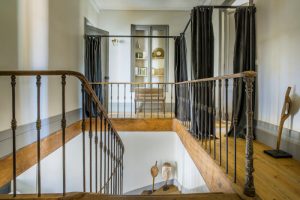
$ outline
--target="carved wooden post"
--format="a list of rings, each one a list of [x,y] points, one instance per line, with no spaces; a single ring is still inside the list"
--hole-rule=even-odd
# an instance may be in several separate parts
[[[255,196],[254,180],[253,175],[254,170],[253,165],[253,109],[252,105],[253,93],[253,87],[254,77],[250,76],[245,76],[244,80],[246,87],[246,113],[247,123],[246,144],[246,163],[245,168],[246,166],[245,173],[245,177],[244,194],[251,197]]]

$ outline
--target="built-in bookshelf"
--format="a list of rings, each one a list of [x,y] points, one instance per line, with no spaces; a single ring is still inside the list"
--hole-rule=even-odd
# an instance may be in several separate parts
[[[154,83],[159,82],[166,82],[168,79],[168,67],[169,43],[168,39],[162,38],[158,38],[139,37],[135,38],[132,38],[131,56],[132,82],[150,82]],[[131,30],[131,35],[148,36],[164,36],[168,35],[168,25],[132,25]]]

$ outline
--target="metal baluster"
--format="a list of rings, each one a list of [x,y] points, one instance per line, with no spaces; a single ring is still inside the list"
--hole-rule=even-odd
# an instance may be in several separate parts
[[[226,136],[226,172],[228,175],[228,79],[225,79],[225,112],[226,128],[226,132],[225,130]]]
[[[201,137],[201,143],[203,146],[204,134],[203,132],[204,128],[203,130],[204,125],[203,114],[203,101],[204,91],[203,82],[200,82],[200,128],[199,126]]]
[[[97,192],[98,184],[98,125],[97,108],[96,103],[94,104],[95,106],[95,136],[94,140],[95,144],[95,191],[97,194],[98,190]]]
[[[66,76],[64,75],[62,75],[62,82],[61,80],[62,88],[62,118],[61,122],[62,132],[62,152],[63,170],[63,195],[65,195],[66,191],[66,178],[65,161],[65,138],[66,140],[65,134],[66,124],[65,107],[65,92],[66,80]]]
[[[117,118],[119,118],[119,84],[117,84]]]
[[[15,93],[16,79],[15,75],[12,75],[11,77],[12,95],[12,116],[11,125],[13,140],[13,197],[16,197],[17,186],[16,185],[16,160],[17,162],[16,153],[16,133],[17,123],[16,119],[15,100]]]
[[[41,123],[40,114],[40,94],[41,80],[41,76],[39,75],[38,74],[36,78],[37,92],[37,119],[36,123],[37,135],[37,179],[38,197],[42,196],[41,195],[41,169],[40,162],[41,157],[40,138]]]
[[[189,132],[191,132],[191,95],[192,97],[191,92],[191,83],[188,83],[188,88],[189,92],[188,90],[189,95],[188,104],[188,118],[189,126],[188,129],[189,127]]]
[[[85,157],[85,124],[86,126],[85,121],[85,95],[84,86],[82,83],[82,128],[81,126],[82,130],[82,143],[83,159],[83,192],[86,192],[86,174]]]
[[[207,149],[207,140],[208,134],[207,136],[208,132],[208,122],[209,124],[208,119],[208,87],[207,82],[204,82],[204,92],[205,90],[204,99],[204,110],[203,108],[204,116],[204,121],[205,119],[204,126],[204,133],[205,135],[204,134],[205,140],[205,149]]]
[[[214,159],[216,159],[216,81],[213,81],[213,131],[214,147]]]
[[[112,114],[113,110],[113,105],[112,107],[113,103],[112,99],[113,91],[113,83],[111,83],[111,89],[110,96],[111,110],[111,118],[113,118],[113,112]]]
[[[173,118],[173,84],[172,83],[170,84],[171,88],[171,118]]]
[[[106,180],[106,162],[107,158],[106,160],[107,145],[107,133],[106,135],[107,131],[107,120],[104,116],[104,171],[103,169],[104,175],[104,182],[103,186],[104,190],[103,193],[106,194],[106,188],[105,190]]]
[[[93,97],[89,96],[89,157],[90,165],[89,163],[90,171],[90,192],[92,192],[92,98]]]
[[[136,112],[135,110],[137,117],[136,115],[137,119],[139,115],[138,113],[139,111],[137,107],[139,107],[140,95],[139,84],[137,84],[138,90],[137,88],[137,93],[139,93],[135,96],[137,96],[137,101],[136,102],[137,106],[136,107]]]
[[[238,118],[237,117],[237,113],[234,108],[233,106],[233,124],[234,140],[234,175],[233,180],[234,178],[234,183],[236,183],[236,158],[237,160],[236,152],[237,148],[236,141],[236,134]],[[237,91],[237,86],[239,79],[234,79],[234,90],[232,91]],[[237,96],[233,96],[233,100],[234,104],[232,105],[236,105],[237,100]]]
[[[151,92],[150,91],[151,95],[150,99],[151,97],[150,102],[150,108],[151,106],[150,110],[151,114],[151,119],[152,117],[152,108],[153,110],[152,106],[153,94],[153,89],[152,91],[153,86],[151,82],[150,84],[150,88]]]
[[[112,124],[108,123],[108,128],[107,132],[108,130],[107,134],[108,132],[107,139],[107,147],[108,145],[107,150],[107,182],[106,180],[107,188],[107,194],[109,194],[109,183],[110,173],[109,175],[110,167],[109,169],[110,165],[110,143],[111,129],[111,125]]]
[[[123,157],[124,147],[122,147],[122,153],[121,158],[122,156],[121,165],[122,168],[121,169],[121,194],[123,194],[123,172],[124,168],[123,161]]]
[[[111,162],[111,175],[110,186],[110,190],[112,194],[112,182],[113,178],[112,180],[113,172],[113,134],[114,134],[112,130],[112,126],[111,129],[111,148],[110,152]]]
[[[222,163],[222,135],[221,133],[222,129],[221,125],[222,126],[221,122],[222,118],[221,102],[221,94],[222,84],[222,80],[219,80],[219,88],[218,86],[219,94],[219,109],[218,107],[219,111],[219,164],[221,167]]]
[[[126,82],[124,85],[124,118],[125,120],[126,106]]]
[[[211,137],[212,121],[212,83],[210,80],[208,83],[208,91],[209,89],[208,96],[209,94],[208,99],[208,119],[209,117],[208,124],[209,122],[208,127],[208,132],[209,148],[209,154],[211,154]]]
[[[130,90],[131,98],[131,119],[132,117],[132,98],[133,88],[131,84],[130,83],[131,92]]]
[[[103,158],[102,154],[103,148],[103,133],[102,135],[103,131],[103,114],[104,113],[100,112],[100,172],[99,170],[100,176],[100,195],[102,192],[102,180],[103,176],[102,178],[103,174],[102,176],[103,170],[102,172]]]
[[[145,115],[146,101],[146,84],[144,84],[144,117],[145,119]]]
[[[159,103],[159,83],[157,84],[158,88],[158,96],[157,101],[158,109],[157,114],[157,118],[159,118],[159,106],[160,108]]]
[[[164,118],[166,118],[165,113],[166,108],[165,110],[166,106],[166,83],[163,84],[164,88],[164,92],[163,90],[164,97],[162,98],[165,98],[164,103]]]

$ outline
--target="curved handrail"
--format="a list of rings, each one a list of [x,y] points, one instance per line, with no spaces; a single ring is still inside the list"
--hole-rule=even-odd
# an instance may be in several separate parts
[[[124,152],[124,145],[113,124],[109,118],[107,113],[103,107],[99,99],[94,91],[88,81],[82,73],[74,71],[66,70],[20,70],[14,71],[0,71],[0,76],[35,76],[39,75],[44,76],[57,76],[61,75],[72,76],[78,78],[81,82],[84,87],[86,92],[92,97],[97,106],[98,111],[103,114],[109,124],[116,134],[121,144],[123,152]]]

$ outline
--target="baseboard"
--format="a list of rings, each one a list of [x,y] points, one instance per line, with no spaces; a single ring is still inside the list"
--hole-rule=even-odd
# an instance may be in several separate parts
[[[278,126],[276,125],[261,121],[257,120],[255,122],[256,131],[256,135],[257,141],[261,142],[273,148],[275,148],[276,147],[277,137]],[[284,128],[282,134],[281,146],[281,150],[285,151],[293,155],[293,158],[300,161],[300,132]]]
[[[17,149],[19,149],[28,145],[31,144],[36,141],[36,124],[35,122],[23,125],[17,127],[16,134],[17,145]],[[61,129],[61,115],[57,115],[52,117],[44,119],[41,122],[42,125],[41,130],[41,139],[46,137],[50,135],[52,133],[57,131]],[[11,129],[9,129],[0,132],[0,158],[2,158],[12,153],[12,133]],[[81,119],[81,109],[75,109],[77,110],[73,110],[66,113],[66,117],[67,125],[73,124]]]

